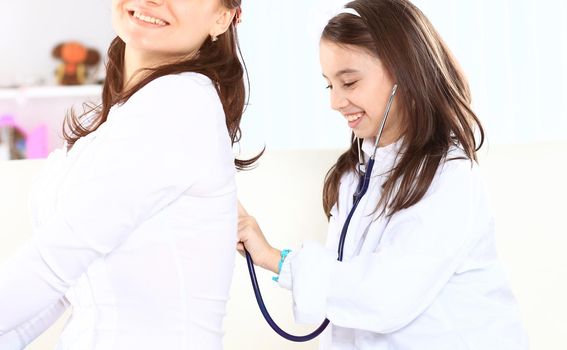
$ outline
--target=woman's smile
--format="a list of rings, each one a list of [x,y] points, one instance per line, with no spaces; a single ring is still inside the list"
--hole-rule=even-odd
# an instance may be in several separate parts
[[[129,10],[128,13],[131,19],[136,23],[145,27],[163,27],[169,25],[167,21],[148,14],[143,13],[138,10]]]

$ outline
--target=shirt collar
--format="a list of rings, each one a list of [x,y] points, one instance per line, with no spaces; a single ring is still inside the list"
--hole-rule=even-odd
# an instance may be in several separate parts
[[[376,159],[383,159],[384,157],[391,156],[395,157],[398,153],[400,149],[403,142],[403,138],[401,138],[396,141],[388,145],[381,147],[379,146],[376,152]],[[367,138],[363,140],[361,148],[365,156],[365,159],[368,159],[373,154],[375,145],[375,137],[373,138]]]

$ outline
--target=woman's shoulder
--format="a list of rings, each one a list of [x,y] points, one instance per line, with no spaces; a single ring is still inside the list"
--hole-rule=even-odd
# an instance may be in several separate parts
[[[203,74],[194,72],[183,72],[181,73],[164,75],[155,79],[147,85],[154,84],[164,84],[166,85],[175,84],[183,86],[208,87],[214,87],[212,80],[207,76]]]
[[[202,119],[203,115],[218,115],[214,120],[221,119],[224,114],[221,102],[213,82],[206,76],[198,73],[184,72],[184,73],[165,75],[152,80],[137,91],[123,104],[116,107],[112,114],[124,112],[138,117],[145,115],[158,115],[162,118],[169,118],[173,120],[183,119],[187,122],[191,122],[196,119]]]
[[[152,80],[135,92],[124,104],[120,105],[120,109],[131,109],[153,111],[157,109],[162,110],[186,110],[187,108],[196,109],[207,109],[209,112],[212,108],[217,109],[221,103],[213,83],[207,76],[198,73],[188,72],[172,74],[161,76]]]
[[[151,93],[153,101],[157,98],[171,99],[181,97],[186,101],[193,100],[198,101],[197,98],[217,96],[216,91],[213,83],[210,78],[200,73],[188,72],[165,75],[152,80],[133,95],[144,97]]]

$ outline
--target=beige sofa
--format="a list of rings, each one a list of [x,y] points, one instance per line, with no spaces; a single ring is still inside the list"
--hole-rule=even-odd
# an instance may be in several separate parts
[[[567,302],[564,297],[567,293],[567,230],[565,220],[567,189],[564,181],[567,177],[566,159],[567,143],[513,146],[494,146],[483,152],[481,164],[486,177],[497,219],[497,240],[499,252],[518,300],[530,337],[532,350],[567,349]],[[320,195],[324,174],[337,156],[338,151],[280,151],[267,153],[256,170],[238,174],[239,196],[250,213],[256,217],[273,244],[279,247],[295,247],[306,237],[324,240],[326,222],[322,212]],[[264,349],[317,349],[317,343],[296,344],[279,339],[264,322],[254,300],[244,259],[238,257],[226,322],[225,350]],[[32,180],[42,166],[44,161],[16,161],[0,163],[0,264],[31,235],[27,206],[27,193]],[[299,333],[304,333],[313,328],[294,325],[291,310],[291,298],[287,292],[278,288],[270,279],[270,274],[258,271],[258,275],[267,304],[275,319],[287,329]],[[64,318],[27,349],[52,349],[63,323]]]

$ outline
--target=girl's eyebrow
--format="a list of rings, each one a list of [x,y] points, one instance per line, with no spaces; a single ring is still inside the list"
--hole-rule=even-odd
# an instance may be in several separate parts
[[[358,73],[359,71],[355,69],[343,69],[336,73],[335,76],[336,78],[341,76],[341,75],[353,73]],[[328,78],[324,75],[323,73],[323,77],[326,78]]]

